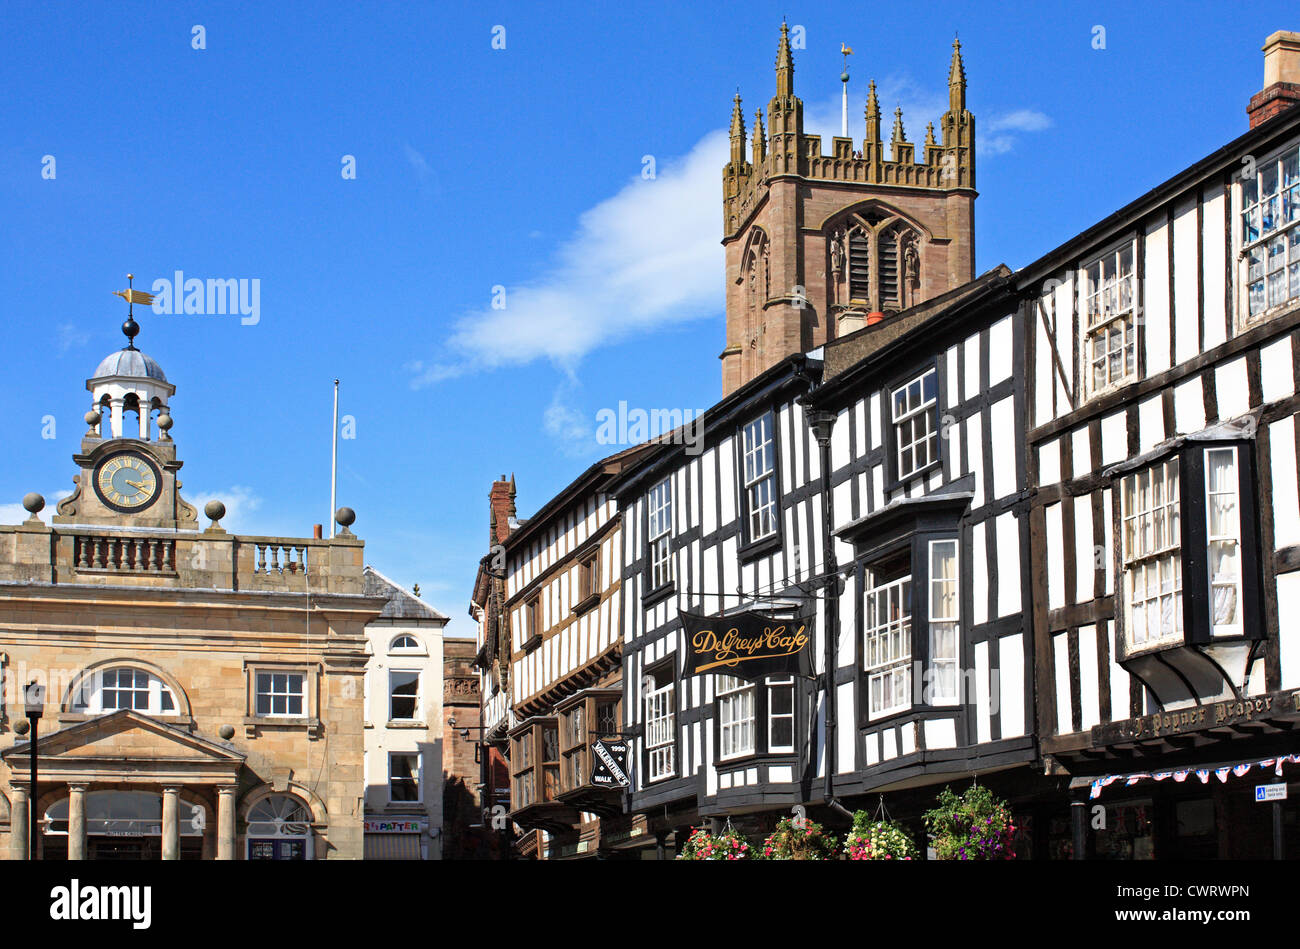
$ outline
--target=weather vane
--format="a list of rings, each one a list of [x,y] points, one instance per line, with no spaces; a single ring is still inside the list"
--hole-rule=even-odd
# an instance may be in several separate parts
[[[121,297],[127,301],[129,305],[127,320],[122,324],[122,330],[128,339],[127,350],[134,350],[134,339],[140,328],[133,316],[133,306],[137,301],[143,305],[152,305],[154,298],[153,294],[133,289],[133,274],[127,273],[129,285],[127,290],[112,291],[113,294]]]

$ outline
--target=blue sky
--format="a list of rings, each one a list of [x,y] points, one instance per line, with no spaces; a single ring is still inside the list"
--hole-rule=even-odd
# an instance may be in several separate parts
[[[260,280],[260,317],[143,314],[140,347],[159,361],[178,390],[171,404],[186,496],[225,500],[230,530],[302,536],[328,517],[331,380],[342,379],[341,414],[354,416],[356,438],[340,442],[339,503],[355,507],[368,561],[454,618],[449,632],[473,634],[466,608],[476,561],[486,550],[488,486],[499,473],[515,473],[524,517],[611,447],[595,443],[596,412],[619,405],[701,409],[719,398],[723,337],[720,184],[731,98],[739,86],[748,120],[770,97],[780,20],[803,27],[794,80],[814,132],[838,133],[840,42],[851,45],[850,132],[860,139],[867,79],[876,78],[885,110],[901,103],[912,142],[943,112],[952,33],[960,32],[978,134],[977,268],[1022,266],[1246,129],[1245,104],[1262,83],[1261,43],[1272,30],[1300,28],[1293,3],[1219,4],[912,4],[899,11],[822,0],[807,4],[496,4],[475,9],[411,2],[73,4],[6,5],[0,40],[0,252],[8,317],[3,335],[7,379],[0,421],[0,523],[16,522],[24,492],[67,493],[89,399],[83,382],[101,358],[122,345],[123,304],[111,295],[132,271],[143,288],[171,275]],[[55,438],[41,438],[46,415],[56,418]],[[505,49],[493,49],[493,27],[504,26]],[[195,25],[203,26],[206,49],[192,49]],[[493,287],[505,287],[504,309],[493,309]],[[350,154],[357,177],[340,174]]]

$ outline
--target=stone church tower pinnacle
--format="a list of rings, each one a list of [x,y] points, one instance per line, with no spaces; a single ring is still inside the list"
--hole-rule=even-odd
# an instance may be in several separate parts
[[[730,127],[730,158],[723,171],[726,278],[726,349],[721,353],[724,396],[791,354],[810,350],[974,279],[973,204],[975,197],[974,118],[966,108],[966,78],[959,42],[954,41],[948,77],[949,109],[938,121],[942,140],[937,143],[930,123],[918,162],[916,144],[907,141],[901,108],[895,109],[892,133],[887,146],[881,135],[881,108],[874,80],[870,84],[865,110],[865,135],[859,146],[852,138],[833,136],[830,153],[823,155],[821,137],[803,132],[803,103],[794,93],[794,62],[787,25],[782,24],[775,65],[776,91],[768,104],[766,133],[758,110],[748,156],[741,96],[735,96]]]

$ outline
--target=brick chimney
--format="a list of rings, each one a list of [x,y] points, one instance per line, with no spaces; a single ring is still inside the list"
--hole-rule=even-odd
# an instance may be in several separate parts
[[[512,531],[512,521],[516,515],[515,499],[516,489],[513,475],[507,480],[503,474],[499,480],[494,481],[489,494],[490,510],[490,545],[502,544]]]
[[[1268,37],[1263,46],[1265,73],[1263,90],[1251,98],[1247,109],[1250,127],[1253,128],[1300,103],[1300,33],[1279,30]]]

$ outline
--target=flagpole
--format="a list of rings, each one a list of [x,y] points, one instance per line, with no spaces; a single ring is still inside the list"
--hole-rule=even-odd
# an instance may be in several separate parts
[[[337,458],[338,408],[339,380],[335,378],[334,383],[333,418],[331,477],[331,494],[329,522],[330,526],[330,538],[335,537],[336,486]]]
[[[847,57],[852,54],[852,49],[842,42],[841,49],[844,64],[841,76],[842,90],[841,137],[848,137],[847,87],[849,80],[849,75],[847,63]]]

